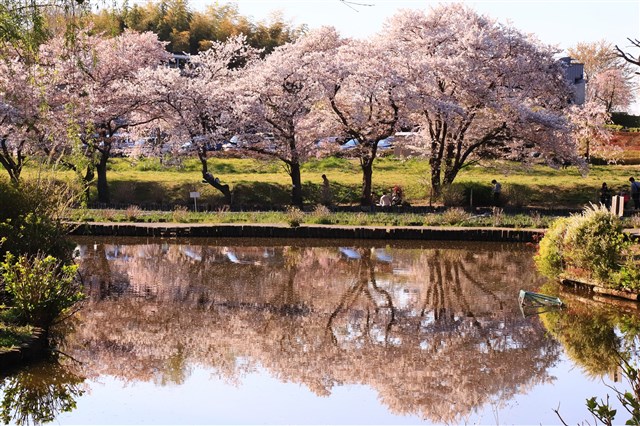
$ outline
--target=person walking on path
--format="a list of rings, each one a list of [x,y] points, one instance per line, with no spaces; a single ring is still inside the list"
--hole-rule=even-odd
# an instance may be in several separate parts
[[[607,182],[603,182],[600,191],[600,203],[605,206],[606,210],[610,210],[611,206],[612,198],[612,194],[606,183]]]
[[[495,207],[500,207],[501,203],[501,184],[496,180],[494,179],[491,181],[492,185],[493,203]]]
[[[634,178],[635,177],[630,177],[629,180],[631,184],[630,185],[631,198],[633,201],[635,211],[640,209],[640,183],[636,182]]]

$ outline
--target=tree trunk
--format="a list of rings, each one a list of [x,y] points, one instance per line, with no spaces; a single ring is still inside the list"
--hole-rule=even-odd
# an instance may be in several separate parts
[[[460,169],[459,165],[455,164],[453,166],[449,167],[445,170],[444,177],[442,182],[443,186],[448,186],[452,184],[456,177]]]
[[[361,162],[361,166],[363,175],[363,181],[361,201],[360,200],[361,206],[370,206],[373,204],[372,197],[372,186],[373,160],[366,160]]]
[[[586,142],[585,159],[588,165],[590,162],[590,143],[588,139]]]
[[[6,143],[6,139],[2,139],[0,143],[0,163],[5,169],[8,173],[10,178],[11,183],[16,186],[19,184],[20,176],[25,157],[22,153],[21,147],[18,148],[16,158],[14,159],[10,150]]]
[[[4,158],[0,157],[0,162],[5,169],[8,173],[10,180],[10,181],[13,185],[18,186],[19,182],[19,179],[21,171],[20,168],[14,167],[11,163],[4,161]]]
[[[289,173],[291,178],[292,184],[292,191],[291,195],[292,199],[292,204],[297,207],[301,209],[303,208],[303,200],[301,178],[300,164],[296,162],[289,164]]]
[[[211,173],[208,172],[208,167],[207,162],[206,153],[203,148],[198,150],[198,156],[201,162],[202,168],[202,175],[204,180],[223,194],[225,198],[225,204],[231,207],[232,201],[232,194],[229,185],[221,183],[219,178],[214,177]]]
[[[442,189],[441,178],[441,164],[439,159],[432,158],[429,160],[431,172],[431,179],[432,193],[433,197],[438,198],[441,194]]]
[[[107,170],[108,154],[102,152],[100,156],[100,161],[96,167],[97,177],[97,184],[98,202],[108,204],[110,203],[110,199],[109,188],[107,178]]]

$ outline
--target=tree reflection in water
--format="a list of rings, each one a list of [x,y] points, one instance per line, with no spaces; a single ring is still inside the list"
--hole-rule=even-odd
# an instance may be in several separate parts
[[[461,423],[482,406],[498,407],[535,385],[553,380],[546,371],[558,362],[561,342],[567,354],[592,377],[608,374],[618,381],[620,361],[638,361],[640,327],[637,312],[604,307],[577,295],[566,293],[561,296],[569,308],[525,319],[517,306],[517,292],[524,284],[534,289],[540,282],[531,262],[532,253],[520,245],[436,244],[419,247],[354,247],[347,258],[332,244],[276,246],[255,241],[225,246],[182,244],[134,244],[126,240],[119,244],[80,244],[78,252],[90,299],[75,322],[67,322],[60,348],[83,363],[64,366],[57,362],[31,367],[0,380],[3,422],[21,424],[52,422],[58,413],[72,410],[83,391],[83,378],[108,374],[126,381],[149,381],[161,386],[184,383],[196,366],[207,367],[229,382],[239,382],[247,372],[263,367],[280,380],[304,384],[318,395],[329,395],[335,385],[362,384],[377,390],[381,401],[395,413],[417,415],[438,423]]]
[[[3,422],[20,425],[39,424],[53,421],[59,413],[72,411],[76,406],[76,399],[84,393],[82,385],[84,378],[76,374],[70,368],[53,360],[49,362],[41,363],[26,368],[15,374],[0,379],[0,390],[3,394],[0,414]]]
[[[631,309],[619,305],[608,303],[597,303],[576,293],[565,291],[561,296],[569,308],[558,311],[551,311],[541,316],[544,325],[558,341],[562,343],[567,354],[577,365],[581,366],[586,375],[596,378],[605,375],[609,375],[617,382],[620,378],[620,364],[628,362],[636,365],[640,359],[640,318],[638,314],[637,306],[625,305]]]
[[[105,241],[80,243],[77,251],[90,298],[80,315],[81,325],[72,330],[60,344],[63,351],[84,362],[74,377],[109,375],[128,381],[151,381],[161,385],[183,383],[197,364],[213,369],[223,379],[236,383],[248,372],[262,366],[280,380],[304,384],[318,395],[329,395],[334,385],[361,384],[374,388],[391,411],[400,414],[416,414],[436,422],[460,422],[485,404],[499,405],[536,384],[551,381],[546,371],[557,362],[560,348],[555,340],[548,338],[539,320],[520,316],[516,295],[523,282],[532,287],[539,283],[528,248],[516,245],[436,244],[422,246],[354,247],[358,255],[348,260],[331,242],[277,246],[272,243],[232,241],[227,246],[200,244],[144,244],[123,240],[111,245]]]

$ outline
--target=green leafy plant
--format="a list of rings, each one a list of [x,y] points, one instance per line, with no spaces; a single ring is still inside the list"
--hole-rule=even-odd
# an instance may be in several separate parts
[[[569,218],[561,219],[552,224],[539,244],[539,252],[534,258],[539,269],[545,276],[556,277],[563,275],[576,279],[585,279],[607,287],[622,288],[635,286],[640,273],[630,250],[632,243],[624,233],[621,220],[602,207],[593,205],[586,208],[581,215],[574,215]]]
[[[571,217],[564,240],[565,251],[564,256],[568,265],[587,271],[590,277],[601,283],[606,283],[612,272],[617,270],[621,261],[622,253],[628,246],[620,219],[601,207],[593,205],[586,208],[581,215],[575,215]]]
[[[57,258],[42,255],[30,256],[23,255],[16,257],[10,253],[7,253],[3,262],[0,263],[0,271],[5,289],[11,300],[10,306],[17,312],[17,316],[22,322],[46,328],[84,297],[76,279],[77,265],[63,265]]]
[[[63,187],[57,187],[49,182],[43,182],[40,188],[36,183],[23,183],[18,187],[12,185],[0,178],[0,237],[2,252],[9,251],[16,253],[34,255],[39,252],[45,253],[64,260],[68,260],[71,252],[72,247],[66,238],[68,227],[61,223],[61,219],[68,215],[68,204],[74,197]]]
[[[612,387],[616,397],[631,417],[623,424],[628,425],[640,425],[640,395],[637,394],[640,390],[640,382],[637,369],[626,361],[622,360],[621,365],[623,374],[628,380],[635,393],[628,391],[624,392]],[[618,411],[611,407],[608,394],[604,400],[599,400],[595,397],[588,398],[586,401],[587,410],[599,421],[608,426],[620,423],[614,421]],[[554,410],[564,425],[568,425],[562,418],[558,410]]]
[[[534,257],[535,262],[538,269],[543,275],[552,278],[556,278],[564,271],[563,244],[562,244],[569,222],[568,218],[561,218],[553,222],[545,233],[538,247],[538,252]]]

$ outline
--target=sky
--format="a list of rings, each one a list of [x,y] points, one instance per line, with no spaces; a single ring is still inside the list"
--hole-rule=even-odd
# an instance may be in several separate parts
[[[488,0],[478,1],[464,0],[463,2],[478,12],[510,25],[525,33],[533,33],[542,43],[554,45],[564,51],[580,42],[591,42],[604,39],[628,51],[633,51],[627,38],[640,39],[640,0],[600,0],[596,1],[582,0],[539,0],[535,1],[513,0]],[[306,24],[311,28],[329,25],[336,27],[342,35],[348,37],[365,38],[381,30],[384,21],[398,10],[405,8],[428,10],[432,7],[445,2],[429,0],[353,0],[348,4],[340,0],[242,0],[232,1],[218,0],[218,3],[236,3],[241,14],[258,21],[267,19],[272,12],[281,11],[285,18],[297,25]],[[207,5],[212,4],[215,0],[190,0],[189,4],[197,10],[202,10]]]

